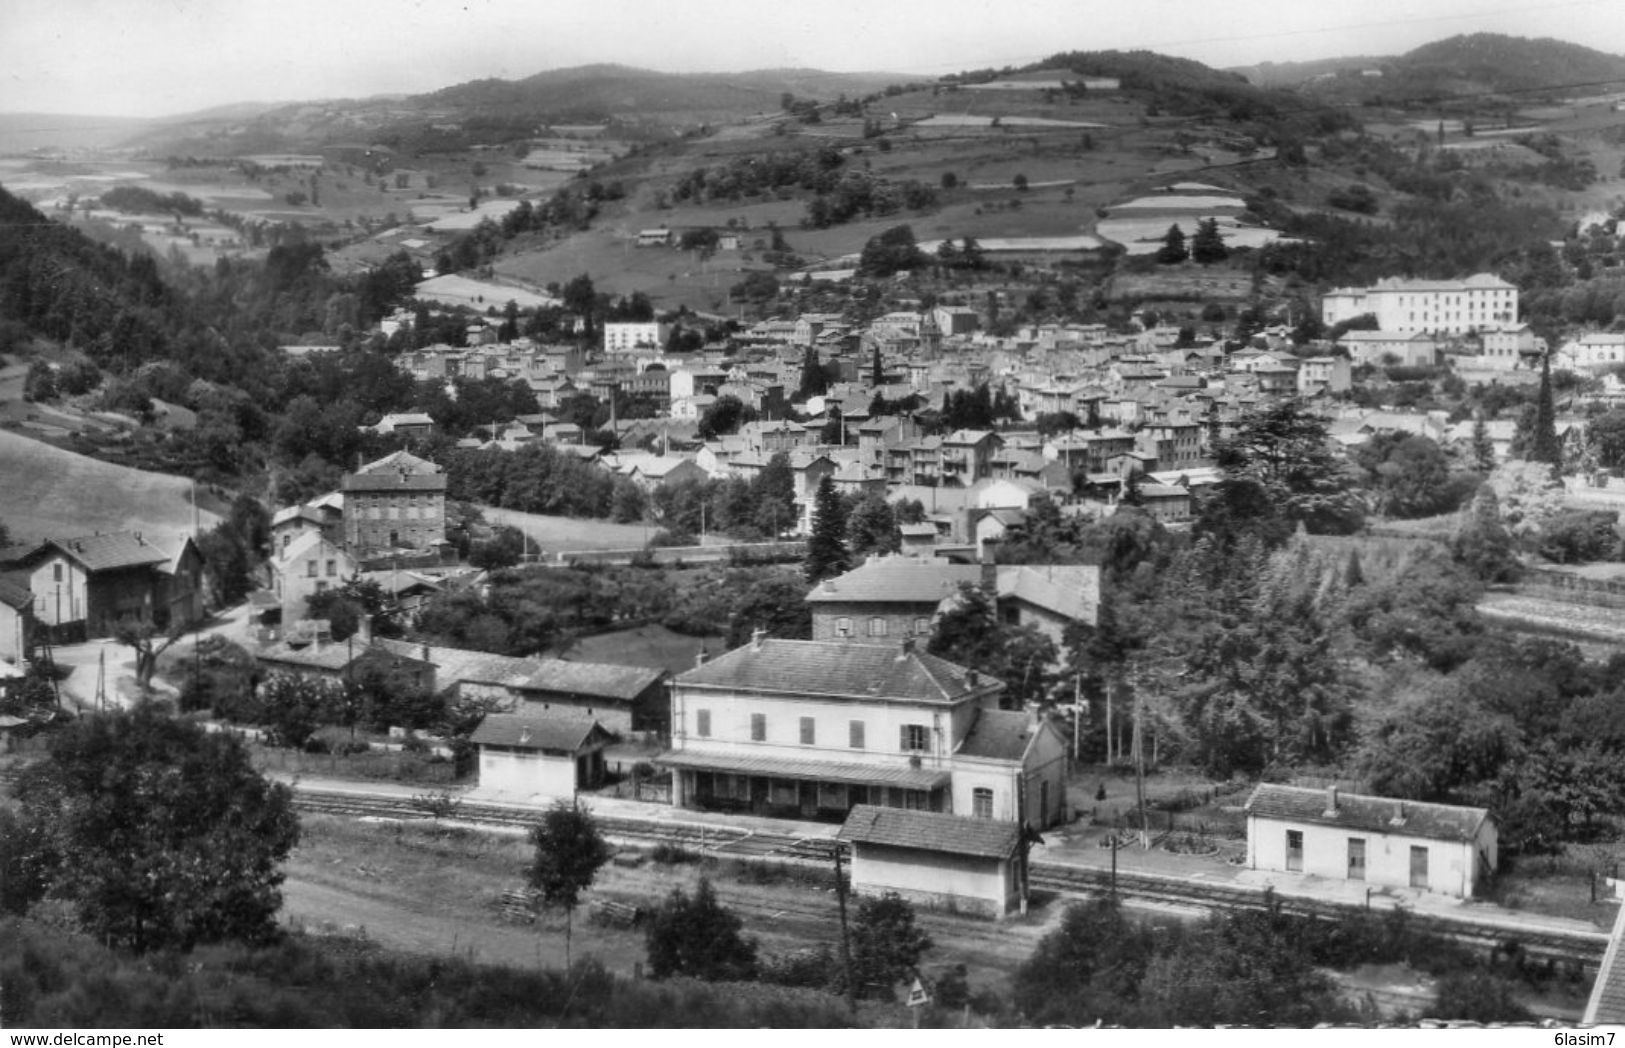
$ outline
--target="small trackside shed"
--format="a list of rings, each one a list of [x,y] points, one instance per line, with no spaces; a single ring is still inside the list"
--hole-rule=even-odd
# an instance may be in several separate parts
[[[892,892],[920,905],[999,918],[1019,907],[1021,896],[1021,845],[1023,829],[1019,823],[869,805],[855,805],[836,837],[852,845],[851,886],[857,894],[876,895]]]
[[[479,749],[479,788],[509,794],[550,799],[574,798],[578,789],[590,789],[602,784],[604,773],[603,751],[615,738],[597,722],[571,718],[540,718],[518,714],[492,714],[487,715],[470,739]]]
[[[1498,836],[1494,820],[1485,809],[1340,793],[1336,786],[1321,790],[1261,783],[1247,801],[1248,867],[1369,883],[1373,886],[1420,889],[1470,899],[1497,868]]]

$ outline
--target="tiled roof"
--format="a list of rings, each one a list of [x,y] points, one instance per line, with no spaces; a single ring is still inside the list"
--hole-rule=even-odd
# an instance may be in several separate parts
[[[916,768],[900,763],[891,764],[842,763],[813,760],[791,760],[775,757],[678,751],[669,751],[653,759],[660,766],[788,779],[836,782],[858,785],[890,786],[918,790],[932,790],[949,783],[952,774],[946,769]]]
[[[344,491],[372,491],[379,490],[406,491],[445,490],[446,478],[440,467],[434,463],[414,456],[404,451],[398,451],[363,466],[355,473],[343,475],[341,486]]]
[[[664,674],[662,670],[644,667],[567,661],[558,659],[546,659],[533,664],[534,669],[521,678],[510,681],[510,686],[521,689],[569,693],[630,701],[660,681]]]
[[[934,603],[955,595],[961,582],[979,583],[982,569],[973,565],[957,565],[904,557],[873,559],[859,567],[815,587],[805,598],[809,603],[846,602],[884,602]]]
[[[1621,963],[1622,943],[1625,943],[1625,905],[1621,905],[1585,1011],[1582,1020],[1583,1024],[1625,1024],[1625,963]]]
[[[1399,800],[1392,798],[1338,793],[1335,812],[1328,814],[1330,795],[1328,790],[1297,787],[1265,783],[1257,787],[1244,807],[1249,815],[1355,829],[1378,833],[1393,833],[1439,840],[1473,841],[1489,815],[1487,809]]]
[[[882,698],[934,703],[953,703],[970,696],[995,692],[1003,687],[1002,683],[932,655],[895,646],[862,645],[843,642],[764,639],[758,644],[747,644],[678,676],[678,685],[797,695],[811,695],[868,700]]]
[[[117,532],[69,539],[49,540],[44,546],[54,547],[92,572],[163,563],[170,559],[170,555],[135,532]]]
[[[1025,712],[989,710],[977,710],[976,719],[955,752],[955,756],[1010,761],[1022,761],[1039,727]]]
[[[550,718],[524,714],[507,714],[493,713],[486,716],[472,735],[470,741],[477,745],[492,745],[561,752],[574,754],[597,740],[609,741],[612,736],[595,721],[584,721],[570,717]]]
[[[1014,855],[1020,840],[1021,828],[1017,823],[859,804],[852,809],[836,838],[859,844],[871,844],[968,856],[1003,859]]]

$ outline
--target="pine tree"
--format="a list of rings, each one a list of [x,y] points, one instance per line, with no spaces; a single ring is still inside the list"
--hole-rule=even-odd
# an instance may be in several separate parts
[[[1494,470],[1495,463],[1495,452],[1493,443],[1488,433],[1486,422],[1481,412],[1476,415],[1471,437],[1471,449],[1475,466],[1480,473],[1487,475]]]
[[[1555,424],[1555,410],[1551,385],[1549,354],[1542,357],[1542,372],[1534,419],[1532,437],[1529,456],[1531,460],[1551,464],[1555,473],[1561,471],[1562,451],[1557,435]]]
[[[872,367],[871,386],[877,388],[884,386],[884,376],[881,357],[880,347],[877,343],[874,349]]]
[[[1196,233],[1191,242],[1191,256],[1194,261],[1203,265],[1224,261],[1228,256],[1228,250],[1225,246],[1215,218],[1209,218],[1199,222]]]
[[[1165,264],[1176,264],[1184,261],[1190,256],[1186,246],[1186,239],[1178,224],[1173,224],[1170,228],[1164,238],[1163,245],[1156,254],[1157,262]]]
[[[808,346],[803,360],[798,393],[800,397],[804,398],[822,395],[827,392],[827,382],[816,347]]]
[[[826,474],[820,481],[815,497],[814,514],[804,567],[804,575],[811,584],[844,573],[851,565],[846,541],[847,523],[846,506],[831,477]]]

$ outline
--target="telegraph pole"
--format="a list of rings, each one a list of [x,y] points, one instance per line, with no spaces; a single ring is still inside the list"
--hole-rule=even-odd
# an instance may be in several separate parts
[[[852,964],[846,902],[848,891],[842,868],[842,850],[839,841],[831,841],[835,871],[836,893],[837,897],[841,930],[841,959],[844,975],[843,983],[849,1012],[855,1015],[857,1011],[856,997]]]

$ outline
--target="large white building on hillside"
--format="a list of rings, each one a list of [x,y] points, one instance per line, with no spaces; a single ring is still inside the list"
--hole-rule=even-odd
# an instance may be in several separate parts
[[[1336,288],[1322,296],[1322,321],[1329,326],[1367,314],[1375,315],[1383,332],[1418,332],[1458,334],[1516,323],[1519,310],[1518,287],[1490,273],[1479,273],[1462,280],[1433,281],[1387,278],[1368,288]]]

